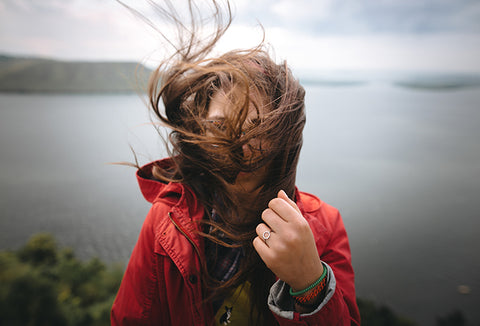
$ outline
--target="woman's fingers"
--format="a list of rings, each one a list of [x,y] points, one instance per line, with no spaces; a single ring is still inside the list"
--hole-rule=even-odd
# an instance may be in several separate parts
[[[264,241],[267,246],[269,248],[268,241],[274,241],[272,240],[276,237],[275,233],[270,227],[263,223],[260,223],[256,228],[256,232],[259,239]]]
[[[302,213],[301,212],[296,203],[291,199],[288,196],[285,192],[284,190],[280,190],[278,193],[277,197],[283,199],[289,203],[298,213]]]
[[[298,207],[294,201],[289,198],[283,190],[278,193],[278,197],[271,200],[268,205],[270,209],[271,209],[286,222],[295,221],[299,219],[304,219]]]
[[[262,220],[273,230],[277,230],[277,231],[282,229],[286,223],[286,221],[276,213],[276,212],[269,208],[266,208],[262,213]]]
[[[274,233],[268,226],[261,222],[256,228],[257,237],[253,240],[253,244],[255,249],[263,261],[268,265],[268,263],[271,259],[270,255],[271,253],[269,249],[268,241],[273,241],[272,236]]]
[[[313,234],[307,221],[300,212],[296,204],[286,196],[284,192],[280,191],[277,198],[271,200],[267,209],[262,214],[262,218],[265,222],[258,225],[256,229],[257,236],[253,242],[254,247],[267,266],[281,279],[286,282],[295,289],[302,289],[315,281],[319,276],[323,270],[314,239]]]
[[[260,257],[269,269],[276,273],[276,268],[277,259],[274,258],[277,254],[276,250],[272,248],[281,240],[278,235],[265,224],[260,222],[256,229],[257,237],[253,241],[253,245]]]
[[[288,198],[285,192],[282,190],[278,193],[278,197],[273,199],[269,203],[269,207],[263,211],[261,216],[267,227],[274,231],[281,236],[281,235],[291,231],[297,227],[297,224],[307,226],[308,224],[304,218],[295,202]]]
[[[259,255],[263,262],[264,260],[265,264],[266,262],[267,268],[268,266],[267,262],[269,261],[268,255],[269,256],[268,250],[268,246],[266,244],[264,240],[257,236],[253,241],[253,245],[255,249]]]

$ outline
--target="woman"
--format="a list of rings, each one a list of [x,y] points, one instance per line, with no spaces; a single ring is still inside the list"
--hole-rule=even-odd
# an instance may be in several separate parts
[[[158,67],[151,80],[149,92],[151,107],[161,121],[172,129],[169,138],[171,153],[169,158],[148,164],[138,170],[137,176],[143,196],[152,204],[132,254],[112,310],[112,325],[359,325],[359,315],[355,300],[354,278],[347,236],[339,212],[312,195],[298,191],[295,186],[296,169],[302,142],[302,133],[305,122],[304,91],[285,64],[276,65],[261,46],[247,51],[232,51],[215,58],[205,58],[232,21],[228,6],[227,24],[221,24],[222,10],[215,10],[216,33],[208,40],[192,37],[178,46],[173,60]],[[178,22],[174,15],[167,16]]]

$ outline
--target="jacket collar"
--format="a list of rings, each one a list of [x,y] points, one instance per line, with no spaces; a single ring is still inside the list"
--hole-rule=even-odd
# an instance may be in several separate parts
[[[136,174],[141,191],[146,200],[152,203],[156,201],[161,201],[172,207],[172,212],[176,218],[175,222],[179,224],[188,234],[193,236],[194,241],[199,247],[203,247],[201,241],[198,236],[194,236],[196,227],[199,225],[191,221],[200,221],[203,217],[203,210],[192,190],[185,184],[172,182],[168,183],[155,179],[152,172],[154,167],[157,166],[163,169],[170,169],[174,163],[171,158],[161,160],[152,162],[140,168]],[[296,188],[295,193],[296,202],[303,215],[309,222],[311,226],[316,228],[318,232],[314,232],[317,237],[325,231],[324,225],[315,225],[317,221],[311,219],[309,215],[319,210],[323,206],[323,202],[315,196],[300,191]]]

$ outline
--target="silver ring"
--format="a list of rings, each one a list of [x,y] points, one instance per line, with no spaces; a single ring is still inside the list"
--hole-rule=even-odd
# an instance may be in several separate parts
[[[271,232],[269,231],[264,231],[262,235],[264,241],[266,241],[270,238],[271,234]]]

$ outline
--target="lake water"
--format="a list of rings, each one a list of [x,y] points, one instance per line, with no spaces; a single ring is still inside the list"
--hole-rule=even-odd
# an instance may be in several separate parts
[[[300,189],[311,192],[340,209],[350,238],[358,296],[386,304],[399,313],[410,317],[422,325],[434,325],[436,317],[460,308],[472,325],[480,324],[480,252],[480,88],[444,92],[409,90],[382,84],[354,87],[307,86],[307,124],[297,183]],[[0,249],[17,248],[36,232],[44,231],[53,233],[62,245],[73,246],[81,258],[97,256],[108,261],[127,261],[149,206],[138,191],[133,169],[107,163],[134,160],[129,145],[134,148],[142,164],[163,156],[162,143],[150,124],[146,108],[137,95],[0,95]],[[460,285],[469,286],[470,294],[462,294],[457,290]]]

